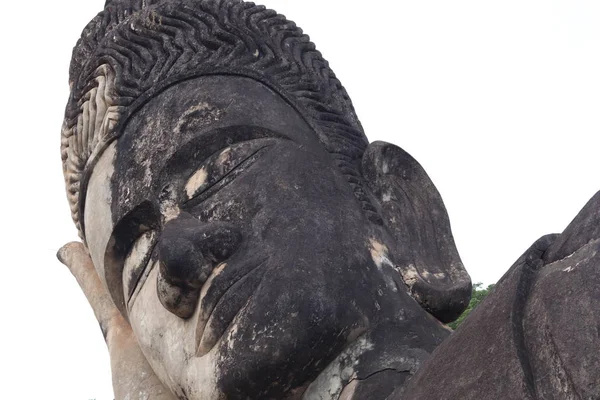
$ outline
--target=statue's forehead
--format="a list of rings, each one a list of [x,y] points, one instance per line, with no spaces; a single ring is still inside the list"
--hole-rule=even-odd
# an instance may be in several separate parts
[[[176,153],[183,151],[192,143],[198,147],[202,146],[204,137],[212,137],[216,134],[228,136],[231,127],[255,127],[275,132],[306,146],[322,147],[315,133],[297,110],[278,94],[260,82],[247,77],[224,75],[213,75],[200,77],[180,82],[155,95],[138,109],[125,125],[118,140],[113,187],[115,194],[113,201],[113,214],[115,219],[126,214],[134,207],[156,191],[159,179],[170,179],[165,174],[165,168]],[[179,163],[194,162],[185,159],[179,159]]]

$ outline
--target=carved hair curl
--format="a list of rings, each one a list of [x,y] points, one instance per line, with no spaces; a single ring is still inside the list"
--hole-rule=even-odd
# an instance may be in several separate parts
[[[230,73],[252,77],[263,82],[279,92],[303,114],[352,187],[365,212],[371,217],[378,216],[363,190],[358,163],[368,143],[346,91],[308,37],[291,21],[271,10],[240,0],[174,1],[132,0],[126,1],[107,1],[104,11],[88,24],[74,50],[70,71],[71,94],[66,109],[62,132],[61,149],[67,194],[74,221],[83,239],[81,204],[86,179],[96,160],[108,143],[119,136],[119,126],[127,117],[133,102],[152,89],[192,76],[220,73]]]

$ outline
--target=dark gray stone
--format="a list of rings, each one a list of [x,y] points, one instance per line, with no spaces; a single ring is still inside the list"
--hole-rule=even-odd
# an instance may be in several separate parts
[[[103,329],[110,352],[116,398],[189,399],[366,399],[597,398],[598,365],[597,350],[597,305],[598,195],[562,235],[542,238],[512,267],[494,292],[453,336],[444,324],[457,318],[468,304],[472,284],[459,258],[442,198],[420,164],[398,146],[381,142],[369,143],[344,88],[309,39],[294,23],[266,8],[237,0],[175,1],[108,1],[104,10],[85,29],[73,53],[70,74],[71,93],[66,110],[61,149],[67,194],[75,223],[85,244],[68,244],[58,254],[77,278]]]
[[[440,195],[421,166],[398,146],[378,142],[369,145],[347,94],[309,38],[294,23],[263,7],[235,0],[189,1],[113,1],[89,24],[74,51],[71,67],[71,92],[64,125],[62,151],[67,188],[73,216],[99,276],[116,307],[131,326],[133,334],[154,373],[174,395],[188,399],[338,398],[348,385],[360,396],[367,391],[382,399],[407,380],[450,331],[441,324],[457,317],[467,305],[472,284],[458,256]]]
[[[599,333],[600,317],[597,305],[600,296],[600,191],[588,203],[561,235],[549,235],[540,239],[524,254],[498,283],[494,290],[465,321],[432,355],[406,388],[399,388],[392,399],[532,399],[600,399],[600,356],[597,350],[600,345]]]

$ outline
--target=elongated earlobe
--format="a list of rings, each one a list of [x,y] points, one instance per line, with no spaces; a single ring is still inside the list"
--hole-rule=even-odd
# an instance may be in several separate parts
[[[401,253],[397,258],[404,265],[398,265],[404,281],[415,299],[429,312],[444,323],[450,322],[457,318],[468,305],[471,292],[471,280],[461,261],[452,235],[448,216],[441,197],[431,180],[418,162],[398,146],[383,142],[374,142],[369,145],[362,159],[363,175],[368,186],[380,204],[384,225],[397,242],[396,250]]]

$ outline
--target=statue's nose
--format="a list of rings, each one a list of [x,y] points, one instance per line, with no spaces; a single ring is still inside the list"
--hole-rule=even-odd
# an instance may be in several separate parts
[[[214,222],[204,223],[187,214],[183,213],[166,224],[164,228],[158,243],[159,271],[157,289],[159,298],[163,306],[169,311],[182,318],[187,318],[192,315],[198,303],[201,289],[215,267],[228,258],[237,250],[242,238],[241,232],[231,224],[224,222]]]

